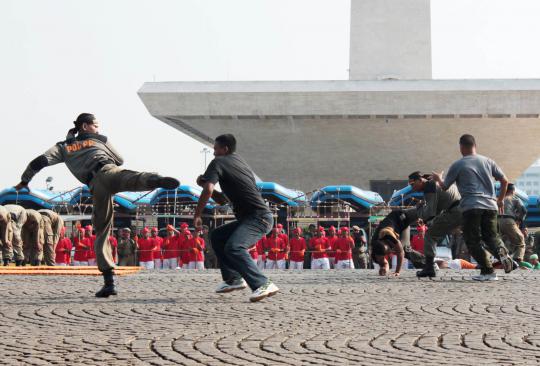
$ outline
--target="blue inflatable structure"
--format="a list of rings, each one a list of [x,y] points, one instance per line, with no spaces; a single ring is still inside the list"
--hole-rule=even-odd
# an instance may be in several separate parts
[[[275,204],[281,205],[281,204],[290,206],[295,207],[305,204],[307,200],[304,192],[289,189],[282,186],[274,182],[256,182],[257,187],[264,199]]]
[[[312,208],[316,208],[322,203],[328,203],[340,201],[348,202],[356,211],[368,209],[374,206],[384,204],[384,201],[378,193],[361,189],[357,187],[348,185],[338,185],[336,186],[327,186],[322,188],[312,195],[311,202]]]

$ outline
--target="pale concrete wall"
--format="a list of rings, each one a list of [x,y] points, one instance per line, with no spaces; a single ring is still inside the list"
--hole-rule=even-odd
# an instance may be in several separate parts
[[[431,52],[431,27],[430,0],[351,0],[350,55],[350,80],[365,80],[391,78],[404,79],[430,79],[432,75]]]
[[[350,184],[369,189],[369,180],[405,179],[409,173],[415,170],[430,172],[434,170],[446,170],[453,161],[459,158],[458,139],[462,133],[471,133],[477,137],[479,152],[496,160],[510,178],[515,179],[540,156],[540,145],[537,140],[540,135],[540,124],[537,118],[510,119],[504,118],[492,119],[460,118],[450,119],[336,119],[313,118],[299,119],[283,118],[279,119],[199,119],[182,121],[204,134],[214,137],[222,133],[233,133],[238,139],[238,149],[262,180],[275,181],[285,186],[309,191],[329,184]],[[174,126],[174,117],[167,122]]]

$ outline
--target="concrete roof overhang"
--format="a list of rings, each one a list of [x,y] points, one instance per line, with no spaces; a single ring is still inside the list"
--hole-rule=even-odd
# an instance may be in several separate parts
[[[511,178],[515,178],[540,155],[540,145],[536,142],[540,133],[540,79],[512,80],[406,80],[354,81],[164,82],[145,83],[138,93],[151,115],[210,146],[215,136],[225,132],[234,133],[243,143],[238,148],[262,179],[276,181],[287,186],[307,190],[333,184],[350,184],[368,188],[369,179],[401,179],[414,170],[444,169],[459,156],[457,141],[460,134],[471,133],[477,137],[483,154],[493,157],[503,168]],[[328,177],[320,173],[321,166],[325,167]]]

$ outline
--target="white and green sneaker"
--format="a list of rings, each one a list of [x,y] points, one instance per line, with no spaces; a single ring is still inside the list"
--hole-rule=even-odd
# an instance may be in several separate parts
[[[264,285],[260,287],[253,291],[253,292],[248,299],[252,302],[256,302],[261,300],[267,297],[275,295],[279,290],[279,288],[274,284],[270,281],[267,281]]]
[[[218,286],[215,291],[217,293],[226,293],[231,292],[237,290],[241,290],[247,288],[247,284],[244,279],[240,279],[240,280],[233,281],[232,283],[223,282],[219,285]]]

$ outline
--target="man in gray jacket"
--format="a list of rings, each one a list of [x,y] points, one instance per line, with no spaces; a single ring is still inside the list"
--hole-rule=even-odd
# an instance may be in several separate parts
[[[96,293],[96,297],[106,297],[117,294],[114,282],[114,263],[108,238],[113,222],[113,194],[124,191],[144,191],[158,188],[173,189],[179,185],[179,181],[170,177],[163,177],[153,173],[139,172],[119,168],[123,163],[123,159],[113,147],[105,136],[99,134],[99,123],[92,114],[82,113],[74,123],[75,127],[69,130],[66,140],[58,143],[30,163],[22,175],[21,181],[15,188],[19,190],[26,187],[34,175],[45,167],[63,162],[77,179],[82,183],[88,185],[93,197],[93,214],[92,218],[96,233],[96,239],[94,246],[98,267],[103,274],[105,285]]]

